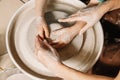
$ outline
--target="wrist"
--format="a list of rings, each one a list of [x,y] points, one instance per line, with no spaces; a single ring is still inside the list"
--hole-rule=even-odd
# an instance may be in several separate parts
[[[36,24],[39,25],[42,19],[42,16],[36,16]]]
[[[110,11],[111,7],[112,7],[112,3],[111,5],[110,3],[106,1],[106,2],[99,4],[96,8],[97,16],[101,17],[106,13],[109,11]],[[100,15],[101,15],[102,16],[100,16]]]
[[[58,73],[57,71],[56,76],[62,78],[66,80],[79,80],[80,78],[79,79],[80,74],[82,76],[84,75],[82,74],[78,71],[71,68],[63,64],[62,64],[58,66]],[[78,74],[79,74],[79,75],[78,76]],[[72,75],[72,76],[71,77],[71,75]],[[82,78],[81,77],[81,79],[82,79]]]
[[[54,64],[53,72],[55,76],[63,78],[62,75],[61,77],[63,70],[64,72],[65,65],[63,63],[59,63],[55,65]]]
[[[79,34],[80,30],[86,25],[86,22],[80,21],[77,22],[70,28],[71,32],[76,33],[74,34]]]
[[[105,1],[105,2],[98,5],[99,10],[98,8],[99,14],[100,12],[104,14],[111,10],[113,8],[114,4],[115,1],[111,0],[109,0]]]
[[[56,71],[55,75],[58,77],[66,79],[66,78],[71,76],[67,76],[70,74],[69,71],[70,68],[63,64],[59,64],[59,65],[55,67],[57,68]]]
[[[40,11],[41,12],[37,12],[36,15],[37,16],[45,17],[44,16],[44,12]]]

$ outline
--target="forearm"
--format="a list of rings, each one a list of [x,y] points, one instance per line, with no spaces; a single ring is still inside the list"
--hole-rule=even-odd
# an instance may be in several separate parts
[[[104,14],[109,11],[110,11],[120,8],[120,4],[119,6],[120,2],[120,0],[108,0],[103,3],[99,5],[98,6],[98,10],[102,12]]]
[[[95,15],[99,17],[99,19],[106,13],[113,10],[120,8],[120,6],[117,4],[120,4],[120,0],[108,0],[104,2],[97,5],[96,8],[97,15]]]
[[[110,11],[116,9],[120,8],[120,0],[107,0],[105,4],[108,3],[109,6],[110,4]],[[91,5],[102,3],[103,3],[104,6],[104,3],[103,2],[104,0],[90,0],[89,4],[88,5],[88,6]]]
[[[56,68],[59,68],[57,70],[59,71],[56,72],[56,76],[63,78],[66,80],[113,80],[115,79],[103,76],[91,75],[85,74],[83,73],[68,67],[64,65],[60,65]]]
[[[109,11],[110,11],[120,8],[120,0],[108,0],[108,2],[111,6]]]
[[[86,24],[86,22],[81,21],[77,21],[74,25],[70,27],[71,33],[77,35],[78,35],[80,31]]]
[[[39,16],[43,16],[46,9],[47,3],[48,0],[36,0],[35,3],[36,15]]]

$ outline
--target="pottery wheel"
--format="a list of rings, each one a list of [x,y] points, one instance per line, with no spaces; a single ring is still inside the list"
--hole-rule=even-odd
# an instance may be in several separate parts
[[[13,61],[23,72],[27,72],[31,74],[32,72],[36,73],[38,75],[33,74],[32,75],[38,76],[39,75],[38,74],[43,75],[50,76],[54,77],[54,75],[49,71],[39,62],[34,53],[35,45],[35,39],[37,32],[37,28],[34,5],[33,5],[32,1],[31,3],[29,2],[22,8],[17,12],[8,28],[8,37],[7,35],[8,43],[9,44],[7,47],[9,51],[9,53]],[[103,39],[103,35],[100,23],[96,24],[97,27],[92,28],[87,31],[84,35],[77,35],[72,41],[72,42],[62,49],[58,50],[61,59],[64,64],[70,67],[80,71],[85,72],[91,68],[98,58],[102,49]],[[46,13],[45,18],[49,27],[51,32],[55,30],[60,28],[59,25],[60,24],[64,26],[69,25],[69,26],[73,24],[71,23],[59,23],[57,20],[57,19],[62,18],[64,18],[72,14],[71,10],[72,10],[74,14],[74,11],[77,10],[77,9],[68,5],[65,12],[64,7],[57,7],[55,9],[51,7],[50,8]],[[60,4],[59,4],[56,3],[57,6],[60,6]],[[67,4],[61,4],[62,5],[61,6],[65,5],[66,6]],[[81,2],[79,4],[83,5]],[[11,47],[13,48],[10,48]]]

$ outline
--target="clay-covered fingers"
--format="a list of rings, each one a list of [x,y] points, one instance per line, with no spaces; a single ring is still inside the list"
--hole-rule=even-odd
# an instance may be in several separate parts
[[[59,22],[73,22],[78,21],[79,17],[78,19],[79,15],[80,17],[81,11],[79,11],[75,13],[66,18],[58,19]]]
[[[55,48],[63,48],[66,44],[62,42],[58,41],[52,41],[50,44]]]
[[[69,16],[70,17],[75,17],[80,15],[81,14],[83,13],[79,10],[80,11],[78,11],[75,13]]]
[[[38,34],[44,39],[45,38],[49,38],[50,33],[49,32],[47,24],[41,24],[39,27],[39,29]]]
[[[44,33],[46,38],[49,38],[50,35],[47,23],[45,21],[44,27],[43,25]]]
[[[78,17],[74,16],[71,16],[67,18],[58,19],[59,22],[74,22],[78,20]]]
[[[35,45],[35,49],[36,47],[37,51],[42,50],[49,50],[49,48],[46,41],[45,43],[42,38],[38,35],[36,37]]]
[[[38,33],[41,37],[42,38],[44,39],[44,31],[43,27],[39,26],[38,29]]]
[[[35,49],[37,49],[37,51],[41,49],[42,49],[43,45],[44,45],[42,39],[38,36],[40,35],[37,35],[35,41]]]
[[[79,35],[81,35],[86,32],[90,27],[91,29],[91,26],[90,26],[87,24],[80,30]]]
[[[38,36],[36,36],[35,41],[35,53],[37,56],[39,49],[40,51],[41,47],[38,37]]]
[[[48,38],[49,38],[50,33],[49,32],[48,26],[44,18],[41,18],[41,20],[37,21],[38,29],[38,33],[43,39]],[[40,21],[40,22],[39,23],[39,21]]]
[[[53,52],[55,50],[45,39],[44,41],[45,45],[49,48],[49,50]]]
[[[52,46],[55,48],[61,48],[65,47],[66,44],[64,43],[58,43]]]

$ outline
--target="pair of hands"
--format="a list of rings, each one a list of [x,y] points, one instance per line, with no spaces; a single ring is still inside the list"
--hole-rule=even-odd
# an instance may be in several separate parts
[[[35,44],[36,42],[36,50],[38,58],[43,65],[44,65],[51,70],[55,68],[55,65],[60,64],[61,64],[61,62],[57,51],[51,46],[52,45],[56,48],[64,47],[67,44],[79,33],[79,34],[83,34],[85,31],[91,27],[96,23],[97,23],[102,16],[103,15],[98,13],[100,12],[98,11],[96,6],[92,6],[94,7],[91,7],[80,10],[74,14],[65,19],[60,19],[57,21],[62,22],[72,22],[76,21],[76,24],[69,28],[65,28],[58,30],[54,31],[52,34],[59,36],[54,40],[51,42],[51,45],[48,44],[48,42],[44,40],[46,38],[44,37],[49,38],[49,32],[46,22],[44,18],[40,19],[42,20],[38,27],[39,28],[38,30],[39,36],[37,36],[36,40]]]
[[[72,41],[72,40],[76,35],[78,32],[76,34],[76,31],[74,27],[76,27],[76,26],[80,24],[76,24],[75,26],[71,28],[64,28],[56,30],[52,32],[51,31],[51,35],[55,37],[53,41],[52,39],[49,43],[55,48],[62,48],[63,47]],[[37,23],[39,23],[38,26],[38,33],[42,39],[44,39],[48,38],[49,39],[50,34],[48,28],[48,27],[44,18],[42,17],[41,17],[37,19]],[[61,25],[57,24],[61,27],[63,26]],[[40,24],[39,22],[40,20]]]
[[[86,31],[93,26],[94,26],[94,24],[98,22],[103,15],[99,13],[99,10],[97,10],[97,6],[94,6],[92,7],[85,8],[80,10],[74,14],[73,14],[67,18],[63,19],[60,19],[57,21],[62,22],[76,22],[74,21],[78,22],[82,22],[86,23],[86,25],[82,25],[78,24],[80,27],[79,31],[80,30],[77,34],[81,34],[80,35],[84,33]],[[55,48],[59,48],[60,46],[62,47],[69,43],[76,35],[75,33],[74,35],[70,32],[74,32],[77,30],[72,29],[71,31],[69,28],[65,28],[63,29],[57,30],[53,32],[55,34],[53,35],[60,36],[53,41],[51,42],[54,44]],[[44,18],[45,17],[41,17],[41,22],[38,26],[38,32],[39,34],[43,39],[48,38],[49,38],[50,35],[47,24]],[[77,23],[75,25],[71,26],[72,27],[74,26],[74,28]],[[62,32],[62,34],[58,34],[60,33]]]

